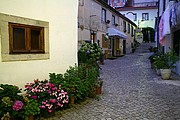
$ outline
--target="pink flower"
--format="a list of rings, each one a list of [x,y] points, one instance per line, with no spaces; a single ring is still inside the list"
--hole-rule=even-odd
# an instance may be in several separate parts
[[[50,94],[51,94],[51,91],[50,90],[46,91]]]
[[[23,105],[24,105],[21,101],[17,100],[14,104],[13,106],[13,110],[18,111],[21,109],[22,109]]]
[[[47,102],[43,102],[41,103],[45,105],[46,103]]]
[[[55,91],[56,89],[57,88],[52,88],[52,91]]]
[[[44,105],[47,106],[47,107],[51,105],[49,104]]]
[[[50,101],[53,103],[57,102],[56,101],[56,99],[51,99]]]
[[[53,112],[51,111],[53,110],[48,110],[49,113]]]
[[[58,102],[58,104],[56,105],[60,106],[62,105]]]
[[[46,107],[43,105],[41,106],[39,107],[43,109]]]
[[[34,95],[34,96],[31,97],[34,99],[36,99],[38,97]]]
[[[56,85],[52,84],[51,83],[51,87],[54,87]]]

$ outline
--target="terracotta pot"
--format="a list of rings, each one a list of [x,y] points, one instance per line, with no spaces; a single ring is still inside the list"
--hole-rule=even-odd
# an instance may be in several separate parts
[[[71,97],[70,104],[74,104],[75,102],[75,98],[73,97]]]
[[[104,81],[100,80],[98,81],[98,85],[96,89],[96,93],[97,95],[102,94],[102,88],[103,82]]]
[[[28,120],[34,120],[34,116],[33,115],[29,115]]]
[[[98,86],[96,89],[96,93],[97,95],[102,94],[102,86]]]

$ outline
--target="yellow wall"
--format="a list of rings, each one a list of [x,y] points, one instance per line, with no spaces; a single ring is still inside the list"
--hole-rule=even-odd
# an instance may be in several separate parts
[[[48,79],[49,77],[49,73],[53,72],[60,73],[64,73],[65,70],[77,63],[77,20],[78,4],[78,0],[73,0],[69,1],[65,0],[64,1],[60,0],[30,0],[32,1],[26,0],[0,0],[0,13],[11,15],[38,20],[49,22],[49,43],[50,59],[44,60],[17,61],[7,62],[2,62],[1,56],[1,48],[0,50],[0,83],[4,83],[15,84],[23,88],[26,83],[38,78],[41,80]],[[0,49],[1,47],[1,38],[0,34]]]

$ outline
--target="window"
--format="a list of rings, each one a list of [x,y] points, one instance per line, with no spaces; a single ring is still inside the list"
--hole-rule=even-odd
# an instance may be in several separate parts
[[[147,20],[145,21],[149,20],[149,14],[147,13],[142,13],[142,20]]]
[[[128,33],[130,33],[130,24],[128,22]]]
[[[91,43],[95,43],[96,37],[96,32],[92,31],[91,31],[90,35],[91,33]]]
[[[101,21],[105,23],[106,21],[106,10],[102,8],[102,10]]]
[[[10,53],[44,53],[44,28],[42,27],[33,26],[29,25],[19,24],[13,23],[9,23],[9,31],[10,45]]]
[[[123,21],[123,31],[126,32],[126,23],[127,22]]]
[[[112,15],[112,24],[115,25],[115,17],[116,16]]]
[[[137,14],[135,13],[133,14],[134,20],[135,21],[137,21]]]
[[[131,35],[133,38],[134,34],[134,29],[132,25],[131,27]]]

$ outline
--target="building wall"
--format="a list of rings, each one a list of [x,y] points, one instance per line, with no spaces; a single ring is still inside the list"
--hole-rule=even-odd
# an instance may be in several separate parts
[[[171,10],[172,5],[175,4],[176,4],[177,8],[176,7],[177,18],[177,22],[176,26],[171,26],[170,33],[171,34],[168,34],[164,37],[165,39],[164,52],[169,52],[171,47],[171,49],[173,49],[174,33],[175,32],[179,30],[180,30],[180,20],[179,22],[180,18],[179,20],[180,16],[180,14],[179,7],[180,9],[179,5],[180,7],[180,2],[176,3],[175,1],[164,0],[166,1],[162,0],[163,1],[159,1],[159,11],[160,11],[159,13],[159,17],[161,17],[164,11],[167,7],[169,4]],[[180,61],[179,61],[176,63],[176,68],[174,70],[176,73],[180,75]],[[178,56],[178,59],[180,60],[180,56]],[[177,36],[176,36],[177,38],[179,37]]]
[[[157,17],[157,14],[158,10],[156,9],[149,9],[145,10],[140,10],[126,11],[119,11],[120,13],[125,15],[125,16],[131,20],[138,26],[138,24],[140,28],[146,27],[150,27],[154,28],[155,22],[155,17]],[[142,19],[142,13],[149,13],[149,20],[145,21],[141,21]],[[138,20],[134,21],[134,15],[132,13],[135,13],[137,14],[137,19]],[[129,12],[133,12],[131,13],[127,13]]]
[[[156,6],[158,1],[159,0],[134,0],[133,6],[136,7],[149,6]]]
[[[2,44],[5,40],[7,42],[10,40],[2,38],[2,33],[0,32],[0,70],[0,79],[1,83],[6,83],[18,85],[19,87],[23,88],[26,83],[32,81],[37,78],[41,80],[48,79],[49,73],[55,72],[56,73],[64,73],[65,70],[77,63],[77,22],[78,2],[77,0],[69,1],[71,2],[66,1],[52,0],[51,1],[47,0],[31,0],[30,2],[26,0],[0,0],[0,13],[4,13],[2,14],[17,16],[22,18],[29,19],[44,21],[49,23],[49,32],[48,36],[49,42],[49,47],[46,49],[49,49],[49,58],[38,60],[30,60],[22,61],[20,60],[3,62],[2,55]],[[2,31],[2,28],[0,28],[0,31]],[[71,7],[68,6],[71,5]]]
[[[79,6],[79,12],[78,16],[79,26],[79,35],[78,39],[80,44],[83,40],[90,40],[90,31],[95,31],[96,33],[96,41],[94,42],[97,42],[97,40],[100,40],[100,46],[102,47],[102,34],[103,34],[107,33],[107,29],[108,27],[112,27],[119,30],[123,32],[123,24],[121,23],[125,20],[118,16],[120,15],[116,13],[109,9],[105,6],[101,5],[99,2],[92,0],[84,0],[84,4],[82,5],[81,3]],[[111,21],[109,24],[103,23],[101,21],[101,14],[102,8],[106,9],[106,20],[110,20]],[[128,52],[131,52],[131,47],[130,45],[133,41],[133,37],[130,35],[129,35],[126,41],[127,41],[127,46]],[[112,22],[112,15],[116,16],[115,17],[115,23],[119,24],[118,25],[118,26],[113,25]],[[105,50],[107,50],[107,48],[103,48]],[[127,35],[129,34],[127,33],[126,33]],[[122,46],[122,45],[123,44],[119,45]],[[122,38],[121,41],[123,40]],[[81,29],[82,28],[84,29]],[[80,45],[79,46],[80,48]]]

